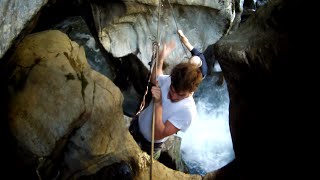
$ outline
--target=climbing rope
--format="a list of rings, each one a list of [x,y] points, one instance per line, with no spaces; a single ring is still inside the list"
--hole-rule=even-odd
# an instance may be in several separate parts
[[[152,54],[151,61],[148,63],[150,67],[150,70],[147,77],[148,77],[146,89],[141,102],[140,105],[139,109],[135,115],[136,116],[138,116],[144,108],[145,106],[145,99],[149,89],[149,85],[151,80],[151,75],[153,68],[155,60],[156,62],[158,48],[159,44],[157,42],[153,42],[152,47]]]
[[[151,157],[150,174],[150,180],[152,180],[153,159],[154,149],[154,137],[155,121],[155,106],[153,103],[153,107],[152,124],[152,130],[151,147]],[[155,74],[157,74],[157,63],[159,56],[159,46],[157,42],[156,48],[157,46],[156,54],[155,52],[156,58],[154,62],[154,65],[152,65],[156,67],[153,67],[155,71]]]
[[[177,23],[174,13],[172,6],[170,2],[170,0],[168,0],[169,5],[170,7],[171,13],[173,17],[175,23],[176,29],[177,33],[179,29]],[[185,53],[187,59],[188,58],[189,60],[190,56],[189,58],[187,51],[186,50],[186,48],[183,44],[179,35],[178,36],[178,37],[180,41],[180,43]]]
[[[158,65],[157,64],[159,60],[159,50],[160,46],[159,42],[160,38],[160,33],[159,29],[160,25],[160,16],[161,4],[161,0],[159,0],[158,11],[158,17],[157,34],[157,42],[158,42],[156,47],[157,47],[156,53],[155,53],[157,58],[156,59],[153,64],[154,64],[155,67],[153,67],[155,71],[155,75],[157,75],[157,69]],[[152,180],[153,169],[153,165],[154,143],[154,139],[155,121],[155,104],[153,104],[152,124],[152,128],[151,149],[151,156],[150,173],[150,180]],[[155,77],[156,79],[156,76]]]
[[[138,116],[144,108],[145,104],[145,99],[148,92],[149,86],[151,80],[151,76],[153,69],[155,70],[155,74],[157,74],[157,62],[159,57],[158,53],[160,44],[157,42],[153,42],[152,49],[152,57],[150,63],[149,61],[150,70],[148,74],[148,80],[146,90],[144,94],[143,98],[138,111],[135,116]],[[152,170],[153,160],[154,142],[154,130],[155,122],[154,124],[155,112],[155,106],[153,106],[152,126],[152,137],[151,148],[151,152],[150,173],[150,180],[152,180]],[[159,33],[159,30],[158,31]]]

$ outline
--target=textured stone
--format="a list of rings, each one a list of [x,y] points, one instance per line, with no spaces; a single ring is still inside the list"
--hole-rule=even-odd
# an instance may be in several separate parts
[[[16,0],[1,0],[0,3],[0,35],[1,33],[0,40],[1,41],[0,48],[0,58],[2,57],[7,50],[12,44],[13,40],[18,36],[21,31],[28,23],[28,21],[32,19],[37,13],[41,8],[41,7],[47,3],[47,0],[30,0],[26,1]]]

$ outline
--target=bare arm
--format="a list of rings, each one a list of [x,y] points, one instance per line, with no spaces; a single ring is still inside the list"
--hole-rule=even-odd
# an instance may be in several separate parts
[[[159,61],[157,62],[157,66],[153,68],[153,70],[151,76],[151,82],[154,84],[156,84],[156,77],[163,74],[163,64],[164,60],[172,51],[175,47],[175,41],[171,40],[169,43],[165,43],[163,46],[162,50],[159,53]]]
[[[162,118],[162,107],[161,94],[161,90],[159,87],[155,86],[153,86],[151,90],[155,101],[155,124],[155,129],[154,134],[155,140],[158,140],[171,135],[179,131],[179,129],[174,126],[170,121],[165,121],[167,122],[163,123]]]
[[[192,57],[197,56],[200,58],[200,61],[195,59],[191,57],[189,61],[190,62],[195,64],[201,67],[201,69],[203,77],[205,77],[207,74],[208,69],[205,57],[204,57],[203,53],[201,53],[198,49],[193,47],[190,43],[187,37],[183,34],[182,30],[178,30],[178,35],[179,33],[180,38],[183,43],[191,53]]]
[[[189,51],[190,51],[194,48],[190,43],[187,37],[183,34],[182,30],[178,30],[178,33],[181,39],[181,40],[185,46],[186,46]]]

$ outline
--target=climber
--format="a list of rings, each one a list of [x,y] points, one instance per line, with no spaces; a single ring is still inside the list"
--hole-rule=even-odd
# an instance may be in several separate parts
[[[150,154],[151,149],[152,135],[151,129],[153,110],[153,105],[155,110],[154,149],[154,159],[158,159],[160,157],[161,149],[161,145],[167,140],[169,136],[174,134],[181,130],[184,132],[188,129],[192,121],[196,116],[197,112],[195,103],[193,97],[193,93],[198,87],[206,73],[207,67],[203,68],[201,67],[207,64],[202,61],[201,65],[199,61],[194,64],[192,59],[188,62],[183,62],[176,65],[173,69],[170,75],[164,75],[162,69],[164,60],[172,51],[175,47],[175,42],[171,40],[168,44],[164,44],[162,49],[159,53],[159,61],[157,65],[153,70],[151,76],[151,82],[153,85],[151,89],[152,96],[153,98],[149,104],[139,115],[134,117],[132,121],[129,129],[135,139],[139,144],[143,150]],[[184,36],[182,36],[185,41],[186,46],[191,48],[193,52],[197,53]],[[201,68],[205,70],[203,74]]]
[[[204,57],[203,53],[202,53],[196,48],[191,45],[188,39],[184,34],[182,31],[183,30],[178,30],[178,33],[180,38],[182,42],[185,46],[190,52],[192,56],[188,61],[189,62],[195,64],[200,68],[201,66],[201,71],[204,78],[207,74],[208,69],[205,57]]]

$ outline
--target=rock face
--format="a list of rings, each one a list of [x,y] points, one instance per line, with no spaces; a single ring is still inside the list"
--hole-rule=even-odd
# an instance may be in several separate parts
[[[122,141],[118,141],[116,137],[123,139],[130,138],[126,131],[124,122],[120,117],[123,115],[121,110],[123,98],[121,93],[117,87],[107,78],[91,69],[86,60],[83,48],[73,42],[64,34],[58,31],[46,31],[28,36],[19,46],[15,54],[9,63],[14,69],[10,76],[9,85],[10,98],[9,105],[9,122],[12,133],[22,147],[23,147],[38,158],[46,159],[50,155],[67,151],[64,158],[65,163],[71,174],[91,164],[96,164],[99,158],[100,164],[104,164],[100,157],[96,159],[91,157],[98,157],[105,154],[120,152],[118,149],[123,146]],[[112,131],[113,126],[120,126],[119,131]],[[120,154],[119,159],[123,158]],[[96,165],[98,167],[102,165]]]
[[[190,58],[190,53],[182,47],[177,34],[177,29],[182,29],[192,44],[203,52],[211,44],[213,44],[227,32],[234,18],[234,11],[232,1],[229,0],[225,1],[211,0],[213,1],[192,1],[194,0],[180,1],[172,1],[169,5],[166,0],[159,6],[157,1],[137,1],[111,2],[92,4],[96,27],[97,27],[101,42],[107,51],[111,53],[115,57],[122,57],[132,53],[136,55],[143,63],[147,68],[152,56],[152,44],[159,39],[160,43],[171,40],[176,41],[176,49],[166,61],[169,65],[165,71],[169,72],[174,65],[184,60],[188,55]],[[102,12],[108,12],[107,14]]]
[[[92,111],[93,104],[96,103],[94,93],[96,87],[95,81],[89,82],[94,74],[88,65],[84,56],[84,52],[82,48],[76,44],[68,41],[68,37],[57,31],[48,31],[43,33],[33,34],[26,38],[19,46],[15,54],[9,63],[15,66],[10,78],[9,88],[12,99],[10,102],[10,112],[9,114],[11,126],[17,139],[21,139],[22,145],[29,148],[31,152],[40,156],[48,156],[58,140],[75,127],[69,127],[70,124],[77,124],[76,120],[81,119],[81,114],[89,116]],[[120,94],[116,101],[121,101]],[[86,121],[82,121],[81,125]]]
[[[228,179],[238,179],[259,179],[263,173],[265,179],[273,179],[275,174],[279,177],[286,177],[293,173],[284,171],[283,167],[291,166],[290,161],[291,157],[287,156],[286,152],[296,149],[288,147],[288,137],[294,133],[289,130],[293,122],[292,111],[296,105],[292,99],[296,99],[288,92],[297,92],[296,84],[291,77],[295,76],[295,70],[291,66],[298,57],[294,57],[290,54],[299,54],[301,53],[292,51],[292,47],[296,48],[300,46],[294,43],[289,46],[289,39],[297,37],[299,33],[294,35],[291,28],[290,19],[298,7],[298,3],[278,0],[269,2],[266,6],[261,8],[235,31],[231,34],[220,39],[214,46],[215,54],[218,59],[224,74],[228,87],[230,98],[229,116],[230,120],[230,127],[234,149],[236,157],[235,162],[229,164],[226,168],[222,168],[221,172],[227,174]],[[272,173],[269,172],[270,168],[272,168]]]

